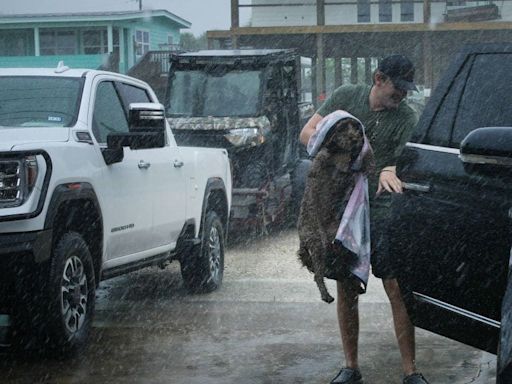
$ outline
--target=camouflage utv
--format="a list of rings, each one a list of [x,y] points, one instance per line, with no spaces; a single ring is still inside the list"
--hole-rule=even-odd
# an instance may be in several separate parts
[[[272,224],[295,223],[302,194],[305,177],[309,165],[298,141],[300,129],[314,112],[312,103],[300,103],[300,58],[294,50],[210,50],[172,55],[166,99],[167,116],[179,145],[201,146],[226,148],[232,161],[233,184],[233,199],[231,217],[232,228],[243,228],[245,224],[265,233]]]

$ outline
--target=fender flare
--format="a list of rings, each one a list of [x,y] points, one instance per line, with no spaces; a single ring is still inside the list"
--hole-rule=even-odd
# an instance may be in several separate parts
[[[223,180],[219,177],[213,177],[208,179],[206,185],[202,204],[200,224],[198,235],[201,236],[204,225],[204,221],[206,216],[206,212],[208,208],[208,201],[211,194],[215,191],[221,191],[224,197],[224,203],[226,207],[226,216],[224,224],[223,222],[225,235],[227,232],[229,221],[229,216],[230,214],[228,205],[226,188]]]
[[[58,185],[54,190],[52,194],[46,215],[44,229],[53,229],[55,220],[59,208],[63,203],[74,200],[81,200],[86,199],[92,201],[92,202],[100,217],[101,222],[103,222],[101,209],[94,189],[90,183],[82,182],[75,183],[69,183]]]

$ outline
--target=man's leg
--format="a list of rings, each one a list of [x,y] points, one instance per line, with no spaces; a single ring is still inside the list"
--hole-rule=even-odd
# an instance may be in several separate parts
[[[358,368],[358,339],[359,327],[358,304],[358,285],[348,279],[343,281],[337,281],[337,308],[338,320],[345,359],[345,365],[331,382],[331,384],[362,384],[362,378]]]
[[[341,336],[345,359],[346,367],[354,369],[358,368],[358,343],[359,325],[358,302],[358,294],[357,285],[352,283],[351,281],[337,281],[337,310],[338,320]]]
[[[414,327],[410,320],[396,279],[383,279],[383,284],[391,305],[395,331],[402,360],[402,365],[405,375],[410,375],[416,371],[415,360],[415,338]]]

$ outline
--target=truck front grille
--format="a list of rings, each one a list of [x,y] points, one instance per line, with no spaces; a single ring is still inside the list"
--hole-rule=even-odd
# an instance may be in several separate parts
[[[23,183],[21,182],[22,178],[22,160],[0,160],[0,207],[3,208],[20,205],[19,204],[22,198],[22,192]]]

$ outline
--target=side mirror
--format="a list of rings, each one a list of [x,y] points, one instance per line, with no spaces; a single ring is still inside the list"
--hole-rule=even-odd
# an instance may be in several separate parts
[[[484,128],[479,128],[469,133],[462,141],[460,149],[460,159],[466,164],[489,165],[501,167],[512,167],[512,127],[486,127]]]
[[[110,133],[107,137],[107,148],[113,150],[118,150],[128,146],[132,149],[143,149],[165,147],[165,134],[166,122],[164,114],[164,108],[162,104],[156,103],[131,103],[129,107],[129,132]]]
[[[164,106],[159,103],[131,103],[129,106],[129,132],[165,132],[165,121]]]
[[[107,135],[107,148],[102,149],[103,156],[107,165],[122,161],[123,157],[123,147],[129,147],[132,149],[144,149],[164,147],[166,142],[165,135],[166,124],[163,105],[158,103],[131,103],[129,107],[129,132],[121,132],[111,133]]]

